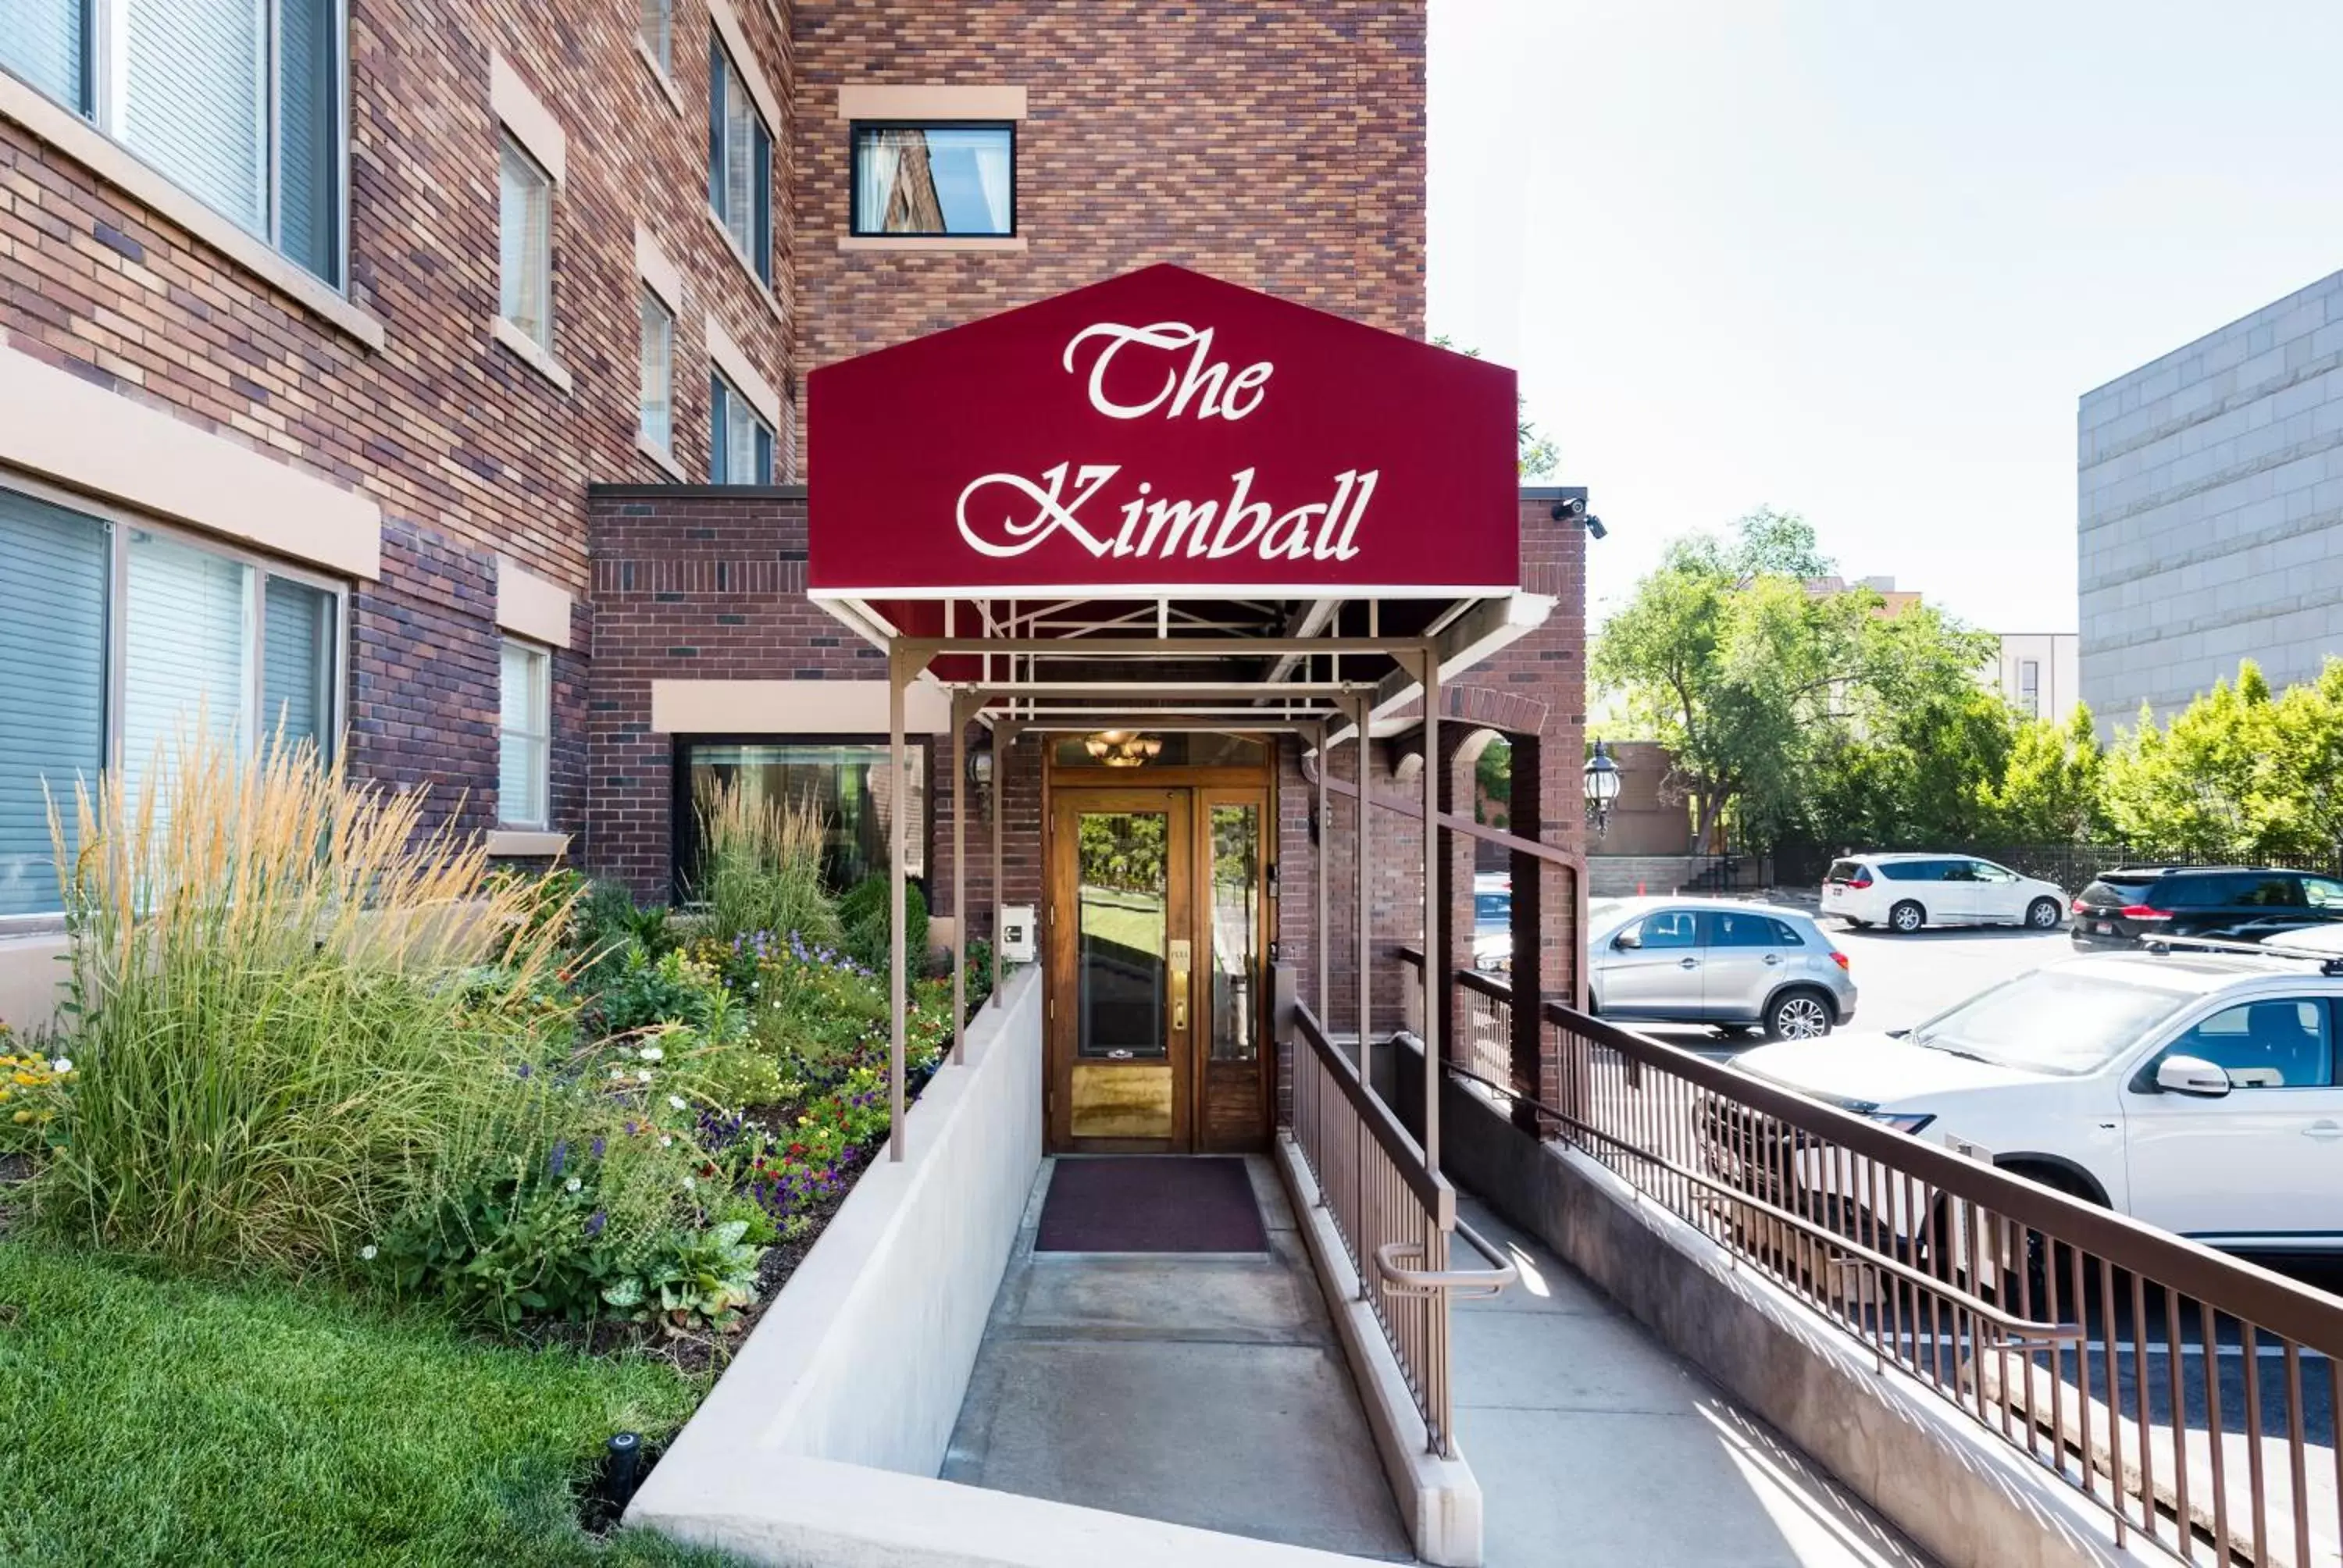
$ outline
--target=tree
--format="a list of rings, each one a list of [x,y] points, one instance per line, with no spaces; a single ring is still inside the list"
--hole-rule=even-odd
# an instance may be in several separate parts
[[[2106,803],[2107,758],[2096,736],[2094,717],[2087,706],[2079,705],[2064,726],[2038,719],[2020,724],[2014,737],[2006,768],[1991,796],[1996,838],[2010,843],[2082,844],[2102,839],[2108,831]]]
[[[1540,431],[1526,414],[1526,398],[1517,393],[1517,474],[1523,479],[1544,477],[1554,473],[1559,462],[1558,448],[1551,437]],[[1476,358],[1481,357],[1478,347],[1459,348],[1446,334],[1433,338],[1433,345]]]
[[[2143,708],[2137,726],[2122,734],[2107,767],[2106,804],[2114,827],[2129,843],[2211,856],[2243,856],[2256,859],[2324,858],[2343,843],[2343,659],[2330,658],[2318,679],[2275,694],[2253,660],[2241,661],[2235,685],[2222,679],[2160,729],[2151,709]]]
[[[1956,746],[1997,765],[1992,715],[1978,704],[1974,671],[1989,655],[1989,643],[1925,606],[1888,618],[1875,591],[1813,592],[1806,580],[1831,573],[1809,525],[1797,516],[1764,508],[1741,519],[1731,540],[1703,534],[1678,540],[1602,632],[1589,666],[1595,681],[1623,698],[1631,714],[1672,756],[1674,770],[1663,791],[1694,805],[1696,850],[1709,852],[1728,814],[1751,842],[1772,842],[1790,830],[1815,830],[1815,792],[1834,767],[1857,769],[1883,785],[1894,780],[1906,814],[1961,819],[1976,815],[1968,768],[1949,788],[1935,773],[1896,759]],[[1844,816],[1855,797],[1841,789],[1832,794]],[[1939,799],[1914,804],[1925,789]]]

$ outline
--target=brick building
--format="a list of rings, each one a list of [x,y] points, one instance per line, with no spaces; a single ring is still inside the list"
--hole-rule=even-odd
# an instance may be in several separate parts
[[[856,833],[895,807],[870,746],[885,723],[884,656],[805,598],[805,406],[812,369],[1164,260],[1413,338],[1424,335],[1423,0],[1301,0],[1189,7],[1178,25],[1128,0],[645,0],[632,7],[265,0],[226,20],[188,1],[25,0],[0,42],[0,1016],[45,1016],[59,938],[41,785],[114,767],[131,778],[192,711],[249,749],[279,728],[343,748],[358,776],[416,788],[513,858],[558,855],[657,895],[688,859],[693,770],[759,769],[813,786],[840,822],[840,870],[867,869]],[[1583,534],[1524,493],[1524,587],[1558,601],[1545,627],[1443,695],[1452,713],[1544,737],[1548,839],[1576,851]],[[1043,899],[1040,764],[1001,758],[1008,900]],[[930,893],[947,892],[928,856],[961,789],[940,759],[950,709],[940,690],[914,706],[922,762],[910,790]],[[1272,759],[1283,856],[1312,855],[1299,749],[1286,739]],[[1391,942],[1414,935],[1399,822],[1374,920]],[[1379,720],[1377,768],[1404,767],[1407,719]],[[1279,956],[1301,958],[1319,935],[1286,920]],[[993,891],[971,879],[980,931]]]

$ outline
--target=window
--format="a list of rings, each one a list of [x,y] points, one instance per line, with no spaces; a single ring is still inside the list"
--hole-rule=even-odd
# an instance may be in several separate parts
[[[719,373],[711,373],[711,424],[710,483],[719,485],[769,485],[773,482],[774,438],[772,428],[759,417],[748,399]]]
[[[2166,1054],[2194,1056],[2218,1065],[2238,1089],[2324,1087],[2331,1085],[2332,1057],[2328,1010],[2324,1000],[2261,1000],[2225,1009],[2193,1027],[2174,1042]]]
[[[2256,908],[2299,908],[2304,902],[2301,883],[2291,875],[2276,874],[2258,877],[2248,876],[2231,879],[2232,891],[2227,901],[2233,905]]]
[[[853,127],[853,178],[851,233],[857,236],[1012,236],[1015,233],[1015,131],[1012,122],[951,125],[859,124]]]
[[[1635,928],[1641,946],[1645,949],[1689,949],[1698,945],[1695,914],[1688,910],[1659,912],[1647,917]]]
[[[329,284],[340,283],[343,168],[343,15],[340,0],[11,0],[0,28],[0,64],[91,122],[206,204]]]
[[[895,802],[908,801],[906,870],[910,878],[925,878],[927,863],[926,781],[929,776],[928,740],[906,741],[906,772],[900,790],[889,787],[889,747],[883,742],[819,740],[731,742],[689,741],[679,742],[675,831],[677,886],[687,890],[696,875],[699,855],[698,819],[692,804],[709,783],[734,781],[759,799],[793,803],[810,801],[824,823],[824,878],[834,890],[844,890],[871,875],[885,875],[891,863],[891,836]]]
[[[741,76],[719,37],[711,34],[709,83],[709,201],[714,212],[760,281],[771,282],[771,137]]]
[[[503,827],[540,828],[547,826],[550,729],[549,655],[546,648],[508,638],[502,645],[500,668],[500,723],[498,790],[498,821]]]
[[[2038,659],[2021,659],[2018,668],[2018,706],[2027,713],[2036,718],[2042,717],[2039,686],[2040,682],[2040,668]]]
[[[672,362],[673,317],[659,296],[647,286],[639,287],[640,333],[639,432],[645,443],[661,453],[670,452],[672,442]]]
[[[2343,883],[2331,879],[2311,876],[2303,879],[2302,888],[2308,906],[2316,909],[2343,909]]]
[[[640,39],[647,53],[662,74],[672,74],[671,45],[672,24],[672,0],[639,0],[639,27]]]
[[[207,732],[249,757],[269,746],[309,740],[329,755],[337,731],[342,597],[337,588],[282,572],[267,563],[156,528],[119,524],[0,487],[0,917],[55,911],[59,906],[45,809],[51,797],[70,809],[76,779],[95,785],[102,769],[117,764],[134,802],[150,783],[165,783],[176,743],[200,715]]]
[[[551,179],[508,136],[500,142],[500,315],[538,346],[550,352],[552,338],[550,288]]]
[[[1708,923],[1703,944],[1713,947],[1765,948],[1804,945],[1795,932],[1782,921],[1762,914],[1745,911],[1715,911],[1703,917]]]

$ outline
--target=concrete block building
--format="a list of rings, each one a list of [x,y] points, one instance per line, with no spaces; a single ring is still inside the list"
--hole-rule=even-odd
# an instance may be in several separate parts
[[[2105,729],[2132,720],[2143,704],[2167,716],[2251,656],[2275,686],[2314,678],[2327,657],[2343,653],[2343,273],[2334,274],[2082,396],[2078,417],[2080,693]]]

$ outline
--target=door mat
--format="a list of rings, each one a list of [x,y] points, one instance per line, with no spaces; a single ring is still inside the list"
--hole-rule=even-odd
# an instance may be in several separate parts
[[[1243,1159],[1222,1157],[1141,1156],[1137,1157],[1061,1157],[1055,1164],[1038,1225],[1037,1251],[1153,1252],[1263,1252],[1269,1250],[1265,1228]]]

